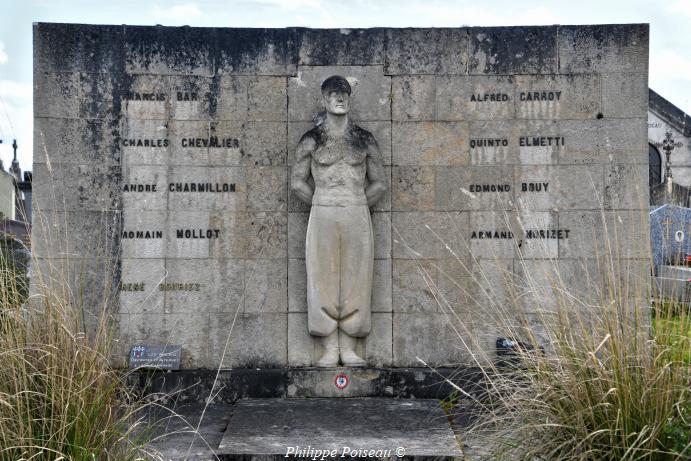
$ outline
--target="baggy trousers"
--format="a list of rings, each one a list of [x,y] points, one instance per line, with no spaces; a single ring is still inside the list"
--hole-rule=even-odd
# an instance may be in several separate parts
[[[344,206],[334,206],[312,205],[307,229],[306,244],[308,327],[311,335],[320,336],[328,336],[339,328],[350,336],[359,337],[367,336],[371,329],[371,316],[370,312],[373,266],[373,238],[371,220],[369,209],[366,205]]]

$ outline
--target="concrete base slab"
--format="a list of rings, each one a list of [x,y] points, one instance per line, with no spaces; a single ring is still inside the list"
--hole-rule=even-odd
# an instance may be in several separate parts
[[[316,450],[329,451],[328,458],[362,456],[384,458],[460,458],[463,454],[438,400],[401,400],[381,398],[318,399],[254,399],[242,400],[234,407],[232,416],[216,453],[222,455],[283,458],[287,453],[298,457],[313,458]]]

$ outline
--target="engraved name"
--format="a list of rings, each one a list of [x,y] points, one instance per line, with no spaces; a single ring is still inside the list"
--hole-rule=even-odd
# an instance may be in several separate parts
[[[540,182],[536,183],[530,182],[529,183],[523,182],[521,185],[521,192],[547,192],[549,183],[547,182]]]
[[[220,229],[176,229],[176,238],[181,239],[204,239],[219,238],[220,233]]]
[[[164,93],[146,92],[142,93],[138,92],[130,92],[125,95],[125,99],[131,101],[166,101],[166,94]]]
[[[239,148],[239,140],[236,138],[219,138],[214,136],[209,138],[185,138],[181,139],[181,146],[185,148],[192,148],[190,147],[199,148]]]
[[[160,291],[201,291],[201,283],[187,283],[165,282],[167,283],[162,283],[158,285],[159,292]]]
[[[179,91],[177,92],[176,93],[176,100],[179,101],[197,101],[198,99],[198,94],[195,92],[191,92]]]
[[[220,193],[235,192],[237,186],[233,183],[169,183],[168,190],[171,192],[216,192]]]
[[[511,189],[511,185],[507,184],[471,184],[469,188],[470,192],[480,193],[487,192],[509,192]]]
[[[569,239],[570,229],[532,229],[525,232],[525,238],[530,239]],[[514,239],[514,234],[510,231],[485,230],[483,231],[472,231],[471,235],[471,239]]]
[[[138,230],[136,231],[122,231],[121,236],[124,239],[158,239],[163,238],[163,231],[157,230],[148,231]]]
[[[504,147],[508,146],[508,140],[500,138],[481,138],[477,139],[470,139],[470,148],[483,147]]]
[[[530,92],[521,92],[519,95],[519,99],[522,101],[559,101],[562,91],[532,91]]]
[[[566,239],[569,237],[570,229],[537,229],[535,230],[527,230],[525,235],[527,239]]]
[[[119,290],[122,291],[143,292],[145,288],[145,284],[144,282],[134,283],[125,283],[121,282],[119,286]]]
[[[522,147],[533,147],[538,146],[542,147],[549,146],[565,146],[565,140],[563,136],[524,136],[519,138],[519,145]]]
[[[122,142],[123,146],[128,147],[169,147],[169,139],[123,139]]]
[[[123,187],[123,192],[157,192],[157,184],[125,184]]]
[[[471,235],[471,239],[514,239],[514,234],[510,231],[473,231]]]
[[[470,102],[505,102],[509,100],[509,96],[504,93],[486,93],[482,94],[472,94],[470,98]]]

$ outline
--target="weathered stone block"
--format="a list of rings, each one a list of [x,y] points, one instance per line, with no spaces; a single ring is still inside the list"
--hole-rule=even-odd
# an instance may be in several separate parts
[[[287,120],[287,81],[285,77],[254,77],[249,79],[248,84],[248,119],[254,121],[283,121]]]
[[[161,166],[136,166],[124,165],[122,169],[122,197],[123,209],[150,210],[162,210],[168,208],[168,190],[169,186],[168,175],[168,168]],[[171,178],[171,183],[176,179]]]
[[[197,75],[210,76],[214,75],[213,61],[215,34],[216,29],[206,28],[147,26],[125,26],[124,39],[125,65],[125,71],[130,74],[189,75]]]
[[[394,313],[426,313],[441,312],[442,308],[438,294],[437,260],[412,260],[394,259],[392,272],[393,284],[392,301]]]
[[[521,226],[514,212],[496,212],[478,211],[469,213],[469,228],[467,236],[472,257],[487,259],[504,259],[514,257],[516,251],[517,239],[521,239]]]
[[[557,38],[557,26],[537,26],[535,27],[475,27],[469,29],[469,55],[468,74],[546,74],[558,72]]]
[[[600,103],[600,79],[598,75],[567,74],[569,75],[520,75],[515,77],[516,117],[530,119],[594,119],[601,110]]]
[[[434,259],[451,257],[455,254],[462,258],[466,257],[468,253],[468,213],[450,212],[392,212],[392,221],[393,257],[403,259]]]
[[[605,166],[603,205],[607,209],[613,209],[622,210],[626,209],[635,210],[644,210],[649,201],[648,170],[648,166],[641,164],[632,165],[630,164],[613,164]]]
[[[605,258],[643,259],[649,256],[649,234],[647,213],[639,210],[605,211],[560,212],[559,217],[559,223],[562,228],[572,229],[568,239],[559,242],[559,258]]]
[[[516,204],[520,209],[531,210],[555,210],[596,209],[600,208],[603,195],[603,169],[601,165],[563,165],[557,166],[539,165],[516,167],[514,187],[516,195]]]
[[[84,211],[74,212],[56,211],[38,212],[34,210],[32,230],[35,238],[32,249],[35,255],[42,258],[110,258],[117,253],[116,239],[121,230],[120,213],[111,211]]]
[[[559,125],[557,121],[536,121],[516,122],[515,129],[518,135],[518,144],[519,160],[520,164],[527,165],[536,164],[540,165],[549,164],[556,164],[571,145],[579,142],[578,140],[572,139],[571,132]],[[577,123],[580,121],[575,121],[571,123]]]
[[[373,265],[373,282],[371,306],[372,312],[382,313],[383,312],[392,312],[392,259],[375,259]]]
[[[393,313],[372,313],[372,329],[369,335],[364,340],[364,344],[365,352],[364,357],[367,361],[369,366],[380,367],[391,366],[393,359],[393,353],[392,346],[393,340],[392,335]]]
[[[65,72],[60,73],[52,72],[35,72],[34,101],[34,112],[36,117],[56,117],[73,118],[79,116],[80,92],[80,88],[79,73]]]
[[[224,312],[232,314],[244,311],[244,303],[247,298],[248,286],[245,282],[245,261],[241,259],[179,259],[167,258],[165,266],[166,272],[165,277],[161,277],[157,288],[161,294],[165,294],[165,313],[182,313],[189,312],[201,314],[207,312]]]
[[[455,322],[451,317],[445,314],[431,314],[393,313],[393,364],[397,367],[416,367],[428,365],[433,366],[457,366],[463,363],[469,363],[469,354],[459,336],[453,328]],[[470,337],[465,331],[456,328],[466,340]],[[428,332],[428,334],[419,334],[419,332]]]
[[[214,138],[217,147],[209,147],[208,152],[208,165],[224,165],[233,166],[245,164],[245,151],[247,144],[252,141],[247,140],[246,125],[238,121],[223,121],[209,123],[208,139]],[[188,125],[192,135],[199,132],[199,136],[203,141],[204,135],[196,130],[202,128],[201,124],[197,127],[193,125]],[[186,155],[194,154],[195,149],[191,148],[189,142],[184,150],[190,153]],[[203,142],[202,147],[196,155],[203,155]],[[181,147],[181,138],[178,145]]]
[[[561,241],[568,239],[573,229],[560,227],[557,212],[525,210],[519,211],[518,221],[522,232],[515,237],[519,240],[519,247],[515,249],[516,253],[523,259],[533,258],[548,259],[553,259],[558,257],[558,246]]]
[[[392,119],[398,121],[430,121],[435,120],[436,114],[436,84],[434,75],[407,75],[392,78],[392,90],[391,94],[392,108]]]
[[[371,214],[374,245],[374,259],[387,259],[391,258],[391,250],[392,246],[391,242],[392,234],[391,214],[387,212],[375,212]]]
[[[490,76],[445,76],[441,75],[436,77],[436,101],[437,119],[450,121],[463,120],[494,120],[513,119],[515,114],[514,85],[515,77],[510,75]]]
[[[280,212],[253,212],[247,213],[246,220],[247,250],[248,257],[261,258],[285,258],[287,254],[287,214]]]
[[[273,313],[253,314],[245,313],[236,315],[224,314],[211,314],[209,341],[211,352],[212,367],[233,368],[265,367],[270,368],[287,366],[288,336],[288,313]]]
[[[392,165],[467,165],[469,161],[468,138],[468,125],[463,122],[394,122],[392,128]]]
[[[559,122],[559,131],[565,142],[559,153],[559,164],[604,163],[630,163],[647,164],[648,160],[647,134],[646,136],[647,124],[646,119],[612,119],[572,121],[564,120]]]
[[[391,78],[384,75],[382,68],[378,66],[320,66],[316,67],[299,66],[297,77],[288,78],[288,120],[293,121],[311,121],[316,114],[324,110],[322,103],[322,97],[320,88],[323,81],[333,75],[340,75],[348,79],[352,88],[350,116],[357,122],[364,121],[384,121],[391,120],[391,106],[390,102],[391,84]]]
[[[314,362],[314,340],[308,330],[308,322],[306,313],[291,313],[288,314],[288,353],[287,351],[288,366],[293,367],[306,367],[313,366]]]
[[[436,167],[436,209],[446,211],[489,210],[509,210],[514,208],[513,167],[509,166],[481,167]]]
[[[248,95],[249,77],[230,75],[224,75],[214,78],[214,82],[217,86],[215,100],[216,105],[214,113],[214,119],[219,120],[243,121],[247,119],[248,115]]]
[[[392,168],[391,192],[392,204],[392,209],[396,211],[431,211],[435,209],[435,168],[431,166],[396,166]]]
[[[280,75],[296,75],[297,55],[295,33],[292,29],[273,29],[251,28],[240,29],[222,28],[214,29],[217,51],[215,61],[215,70],[220,75],[234,74],[275,76]]]
[[[165,165],[175,157],[172,153],[177,150],[173,137],[174,132],[180,132],[183,125],[178,126],[177,122],[170,122],[163,120],[134,120],[124,119],[120,130],[121,136],[116,138],[121,154],[123,163],[130,165]],[[197,133],[208,133],[208,123],[202,122],[186,122],[197,124]]]
[[[287,206],[287,172],[285,167],[249,167],[245,169],[247,180],[246,184],[247,192],[247,199],[248,209],[252,211],[285,211]]]
[[[33,27],[34,53],[34,67],[39,70],[50,71],[85,72],[115,72],[121,69],[124,63],[123,47],[124,27],[118,26],[71,24],[35,23]]]
[[[33,160],[35,164],[54,163],[87,165],[93,163],[100,164],[111,164],[120,162],[119,129],[119,124],[113,121],[58,118],[50,118],[34,117],[34,145]]]
[[[299,29],[297,33],[299,65],[304,66],[361,66],[384,65],[385,30],[380,28],[364,29]]]
[[[305,251],[306,233],[309,217],[309,213],[288,213],[288,258],[305,258]]]
[[[37,210],[48,211],[52,210],[75,211],[97,211],[120,210],[122,205],[121,184],[121,171],[118,165],[99,164],[81,165],[53,163],[35,165],[33,175],[33,184],[35,188],[33,194],[33,207]]]
[[[81,73],[79,80],[80,89],[79,100],[79,116],[83,118],[117,118],[121,112],[121,101],[118,97],[121,93],[121,83],[116,80],[114,75],[110,74],[94,73]]]
[[[467,52],[468,37],[466,29],[434,28],[436,29],[386,29],[387,40],[385,74],[390,75],[413,74],[463,74],[467,73],[468,56]]]
[[[131,78],[120,97],[122,112],[128,119],[135,120],[151,120],[166,119],[170,116],[171,92],[170,88],[171,82],[167,77],[159,75],[136,75]],[[183,80],[184,76],[179,78]]]
[[[559,72],[564,73],[607,72],[639,72],[647,74],[648,65],[649,24],[626,24],[619,25],[563,26],[559,26],[559,34],[557,39],[559,56]]]
[[[166,211],[151,211],[143,212],[139,210],[127,210],[122,211],[122,227],[120,237],[120,243],[122,258],[163,258],[175,255],[170,253],[170,241],[174,238],[169,235],[175,231],[170,229],[168,216]],[[208,257],[208,251],[201,257]]]
[[[468,123],[468,147],[470,154],[470,165],[513,165],[521,162],[520,151],[520,137],[525,135],[526,124],[519,122],[513,122],[501,121],[476,121]],[[537,156],[526,156],[525,161],[538,161]]]
[[[210,210],[243,211],[247,208],[247,183],[245,175],[246,169],[239,167],[204,167],[168,167],[168,181],[158,193],[163,199],[167,198],[167,208],[172,211],[193,211]],[[137,167],[138,170],[146,167]]]
[[[288,280],[287,261],[284,257],[280,259],[246,259],[245,278],[245,312],[251,313],[288,312],[288,299],[287,286]]]
[[[285,165],[287,161],[286,142],[286,126],[284,122],[249,122],[245,125],[244,134],[244,142],[241,143],[243,164],[248,165],[277,166]]]
[[[648,73],[605,73],[600,75],[602,88],[602,112],[604,117],[621,118],[639,118],[647,116],[648,104]]]
[[[166,261],[162,259],[123,258],[121,262],[121,273],[119,287],[119,312],[135,314],[153,313],[164,314],[165,292],[160,290],[160,284],[166,280]]]
[[[290,258],[288,261],[288,308],[289,312],[307,312],[307,300],[306,295],[307,291],[306,282],[306,267],[304,259],[298,259]]]
[[[172,76],[168,78],[170,101],[170,115],[173,120],[210,120],[214,119],[216,103],[216,84],[216,80],[208,77],[192,76]]]

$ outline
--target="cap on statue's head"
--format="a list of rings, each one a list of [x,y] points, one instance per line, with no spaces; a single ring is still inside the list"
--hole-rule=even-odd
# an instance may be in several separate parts
[[[332,91],[339,91],[346,92],[349,96],[352,91],[351,87],[347,80],[343,76],[335,75],[328,78],[323,82],[321,86],[321,90],[322,94],[327,94]]]

